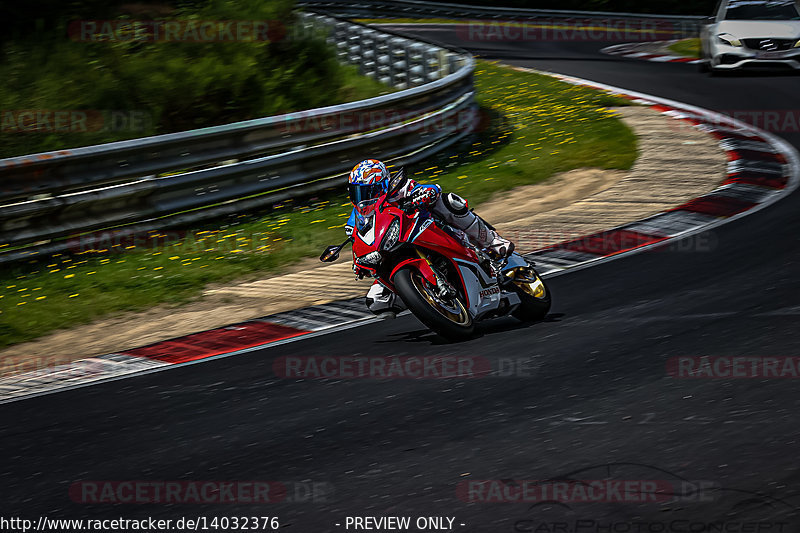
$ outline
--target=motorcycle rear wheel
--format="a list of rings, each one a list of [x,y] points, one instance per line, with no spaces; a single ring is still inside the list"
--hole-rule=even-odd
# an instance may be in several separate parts
[[[418,270],[411,268],[402,268],[394,275],[393,282],[398,293],[408,308],[422,323],[441,336],[449,340],[459,340],[471,337],[474,330],[474,324],[471,316],[458,296],[449,301],[443,300],[437,296]]]
[[[512,280],[513,288],[518,295],[521,301],[520,306],[511,314],[516,318],[522,321],[528,322],[539,321],[545,318],[550,309],[552,301],[550,290],[533,267],[517,269],[516,275]]]

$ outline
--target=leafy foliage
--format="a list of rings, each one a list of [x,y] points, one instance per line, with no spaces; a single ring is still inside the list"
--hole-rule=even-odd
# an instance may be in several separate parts
[[[59,26],[60,30],[38,32],[3,44],[0,59],[0,77],[4,82],[4,89],[0,95],[0,119],[5,119],[0,134],[0,157],[52,150],[216,125],[373,96],[388,89],[368,79],[357,77],[354,68],[340,65],[324,41],[310,37],[244,42],[153,42],[112,40],[85,42],[67,39],[68,16],[87,16],[96,21],[108,13],[108,7],[97,5],[97,11],[92,13],[86,5],[77,7],[67,4],[61,19],[47,23]],[[140,6],[133,12],[117,13],[116,18],[141,20],[153,16],[170,19],[209,21],[247,20],[267,21],[274,26],[286,28],[286,34],[291,36],[293,2],[289,0],[210,0],[202,4],[155,8]],[[18,114],[20,110],[114,110],[122,119],[112,126],[107,115],[102,127],[50,129],[34,132],[21,130]],[[146,118],[134,124],[124,119],[133,113]]]

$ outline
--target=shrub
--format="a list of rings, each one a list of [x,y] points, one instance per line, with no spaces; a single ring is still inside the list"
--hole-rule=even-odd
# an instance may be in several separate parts
[[[371,80],[359,80],[354,91],[355,69],[340,64],[324,41],[312,37],[279,39],[273,42],[233,42],[211,43],[176,42],[156,43],[134,41],[75,42],[67,38],[68,19],[62,19],[58,30],[31,35],[3,44],[0,59],[0,79],[4,79],[4,90],[0,95],[0,157],[45,151],[229,123],[294,110],[311,108],[373,95],[385,89]],[[279,21],[291,36],[293,0],[210,0],[206,2],[184,4],[168,9],[170,19],[219,20],[256,20]],[[119,110],[117,129],[105,127],[102,131],[42,132],[20,132],[16,127],[19,110]],[[137,123],[134,129],[124,120],[132,114],[148,119]],[[118,13],[116,18],[144,18],[141,6],[136,14]],[[96,19],[84,11],[79,15]]]

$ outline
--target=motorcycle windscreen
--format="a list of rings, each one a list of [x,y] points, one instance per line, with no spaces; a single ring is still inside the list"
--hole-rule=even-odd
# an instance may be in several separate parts
[[[358,234],[365,243],[371,245],[374,243],[374,236],[375,230],[374,226],[375,214],[375,210],[378,200],[376,199],[361,201],[356,206],[356,230]]]
[[[379,198],[375,198],[371,199],[365,200],[359,202],[355,205],[357,213],[365,217],[371,215],[374,211],[378,203]]]

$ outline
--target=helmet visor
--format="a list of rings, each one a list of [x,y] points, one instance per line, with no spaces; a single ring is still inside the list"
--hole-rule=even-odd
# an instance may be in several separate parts
[[[348,191],[350,200],[354,205],[358,205],[362,201],[376,198],[380,196],[384,193],[383,186],[381,183],[376,183],[367,185],[361,184],[351,184],[348,185]]]

